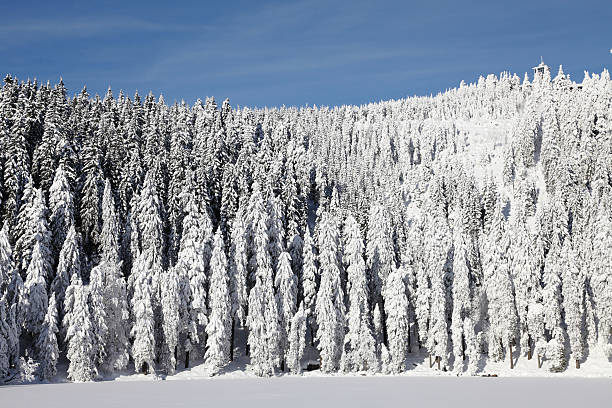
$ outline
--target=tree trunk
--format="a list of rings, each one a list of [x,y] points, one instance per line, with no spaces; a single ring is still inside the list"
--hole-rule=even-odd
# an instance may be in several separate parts
[[[189,368],[190,351],[187,350],[185,353],[185,368]]]
[[[512,345],[510,342],[509,346],[510,362],[510,368],[513,369],[514,367],[513,355],[512,350]]]
[[[462,355],[464,362],[466,359],[466,355],[465,351],[466,349],[465,336],[463,333],[461,338],[462,346]]]
[[[575,360],[576,365],[576,369],[580,369],[580,360],[578,359]]]
[[[175,365],[176,367],[176,363],[178,360],[178,346],[175,346],[174,351],[174,357]]]
[[[410,329],[409,327],[408,334],[408,353],[411,353],[411,338]]]
[[[540,355],[536,356],[538,357],[538,368],[541,368],[542,364],[542,360]]]
[[[433,366],[431,355],[430,353],[429,355],[429,367],[432,368]]]
[[[232,318],[231,338],[230,345],[230,361],[233,361],[234,357],[234,351],[235,331],[235,320],[236,319]]]
[[[141,370],[143,374],[144,372],[144,375],[148,375],[149,367],[148,369],[148,364],[149,363],[145,362],[142,364],[142,368]]]
[[[438,371],[439,370],[442,368],[440,368],[440,364],[441,358],[440,357],[436,357]]]
[[[383,342],[387,348],[389,348],[388,339],[387,327],[386,322],[386,314],[384,306],[384,299],[382,299],[380,305],[380,310],[382,323],[383,335]]]
[[[531,338],[532,337],[528,336],[528,360],[531,360],[532,358],[531,342]]]

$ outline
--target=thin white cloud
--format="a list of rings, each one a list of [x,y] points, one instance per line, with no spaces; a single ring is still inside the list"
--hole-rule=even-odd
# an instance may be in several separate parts
[[[178,24],[172,24],[136,19],[127,19],[123,17],[104,16],[94,19],[63,19],[59,20],[55,19],[49,20],[45,19],[27,20],[7,25],[0,25],[0,35],[7,36],[11,36],[12,40],[28,39],[31,35],[38,38],[43,35],[47,36],[62,37],[66,36],[75,37],[82,37],[93,36],[106,33],[137,31],[168,32],[197,32],[209,29],[207,26],[198,26]]]

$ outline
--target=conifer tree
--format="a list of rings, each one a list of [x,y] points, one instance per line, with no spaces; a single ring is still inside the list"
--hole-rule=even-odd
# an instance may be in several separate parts
[[[430,245],[430,250],[426,260],[427,275],[429,279],[430,289],[424,288],[428,292],[429,300],[429,320],[426,324],[424,341],[430,355],[436,357],[440,366],[447,366],[449,348],[448,327],[448,317],[449,305],[448,292],[446,284],[447,262],[449,247],[449,234],[447,221],[439,214],[433,216],[426,237]]]
[[[602,200],[597,212],[594,227],[595,235],[593,241],[592,266],[592,281],[593,289],[596,301],[596,306],[598,321],[599,343],[607,347],[612,351],[610,344],[612,340],[612,261],[609,255],[609,249],[612,245],[612,215],[609,204]]]
[[[393,250],[392,238],[390,229],[388,212],[385,208],[379,205],[373,205],[370,211],[368,222],[368,228],[366,254],[368,271],[370,271],[372,290],[371,294],[374,303],[378,303],[382,302],[382,293],[384,284],[388,275],[392,272],[395,267],[395,256]],[[384,309],[380,311],[384,313]]]
[[[129,347],[129,328],[125,323],[129,317],[126,283],[121,271],[120,248],[120,232],[119,221],[110,183],[107,179],[105,184],[102,207],[102,228],[100,236],[101,257],[102,261],[99,266],[104,285],[101,289],[100,293],[105,315],[106,338],[104,338],[106,358],[103,363],[103,370],[110,371],[124,369],[127,365],[129,357],[128,353]]]
[[[500,199],[498,198],[490,229],[485,244],[483,260],[484,265],[486,294],[488,302],[489,327],[489,355],[493,358],[499,360],[503,358],[505,348],[511,353],[511,348],[515,343],[518,330],[518,322],[508,264],[506,257],[508,249],[504,216],[501,207]],[[513,364],[513,358],[510,353],[511,368]]]
[[[248,260],[246,234],[243,209],[240,206],[232,223],[231,234],[231,242],[229,264],[229,278],[232,326],[232,348],[230,354],[233,349],[234,333],[236,322],[239,322],[244,325],[246,318],[246,308],[248,299],[247,292],[247,272]]]
[[[135,274],[134,289],[131,304],[134,323],[131,332],[131,336],[134,340],[132,346],[131,353],[134,360],[137,372],[143,371],[146,375],[150,370],[154,370],[155,352],[156,342],[155,342],[153,301],[154,297],[153,292],[152,276],[147,269],[149,264],[145,253],[136,260],[133,273]]]
[[[297,280],[291,267],[291,259],[288,252],[283,251],[279,257],[275,280],[276,295],[278,306],[279,319],[281,334],[281,365],[284,369],[284,365],[289,347],[289,339],[291,320],[295,314],[297,306]]]
[[[210,287],[209,291],[210,307],[211,311],[206,329],[208,338],[207,345],[207,351],[205,356],[208,367],[215,373],[226,365],[230,361],[231,331],[231,309],[227,260],[225,254],[225,245],[221,234],[221,230],[217,229],[214,237],[213,250],[210,268],[211,272],[210,277]]]
[[[314,343],[315,333],[316,317],[314,312],[315,308],[317,291],[317,283],[318,271],[316,262],[316,258],[313,240],[309,227],[306,228],[303,252],[303,266],[300,285],[302,289],[304,308],[307,318],[307,332],[309,333],[312,343]]]
[[[93,338],[94,356],[96,367],[102,367],[106,362],[108,355],[107,349],[108,329],[108,322],[106,298],[106,277],[104,265],[98,265],[90,271],[90,282],[88,286],[89,294],[89,298],[91,309],[90,318],[93,329],[94,339]]]
[[[29,178],[24,188],[20,209],[17,215],[16,224],[13,231],[13,235],[15,242],[13,257],[16,270],[22,274],[27,268],[31,254],[32,244],[31,240],[33,235],[35,225],[32,219],[31,215],[36,195],[36,191],[33,186],[31,178]]]
[[[563,267],[562,282],[563,309],[572,358],[576,361],[576,368],[580,368],[580,361],[583,360],[585,353],[585,330],[583,321],[585,313],[584,308],[585,301],[584,297],[585,287],[585,278],[576,265],[577,254],[572,247],[573,246],[569,238],[564,241],[562,249],[561,259]]]
[[[281,208],[281,204],[278,198],[273,195],[267,202],[267,218],[269,240],[268,244],[273,270],[276,270],[278,266],[278,262],[280,255],[284,250],[285,235],[283,225],[283,216]]]
[[[168,374],[173,374],[176,368],[176,360],[179,338],[178,340],[180,322],[179,307],[180,303],[179,280],[176,268],[170,268],[162,273],[161,284],[161,293],[162,325],[165,347],[163,351],[163,356],[165,369]]]
[[[74,207],[73,198],[69,182],[62,164],[57,168],[54,179],[49,192],[50,220],[52,235],[52,246],[54,254],[54,258],[53,263],[55,263],[69,230],[74,223]]]
[[[92,381],[97,375],[97,370],[94,363],[96,350],[95,347],[95,336],[94,329],[91,319],[91,314],[88,302],[88,289],[82,283],[78,277],[72,289],[74,296],[74,303],[72,307],[67,309],[71,310],[69,317],[67,328],[66,340],[68,344],[67,353],[67,357],[69,361],[68,372],[68,378],[76,382],[83,382]]]
[[[387,370],[393,373],[400,373],[406,370],[405,363],[407,355],[409,323],[408,316],[408,303],[405,286],[403,273],[401,268],[395,268],[388,277],[388,281],[383,292],[387,314],[387,328],[390,360]]]
[[[11,308],[5,294],[0,297],[0,379],[5,378],[8,373],[11,366],[17,366],[19,359],[19,332],[15,320],[15,305]]]
[[[59,306],[58,311],[60,322],[63,318],[64,314],[64,303],[65,293],[71,282],[72,275],[81,276],[81,271],[82,265],[81,260],[80,237],[73,224],[69,230],[59,255],[59,259],[56,274],[51,284],[51,291],[56,297]]]
[[[254,253],[251,264],[255,271],[255,284],[249,293],[247,325],[249,329],[248,339],[251,361],[250,369],[257,375],[261,376],[273,374],[275,368],[280,362],[280,356],[279,352],[281,329],[279,323],[279,316],[276,299],[274,295],[272,261],[269,253],[268,234],[268,229],[262,200],[257,189],[254,189],[254,203],[253,209],[254,213],[249,218],[257,221],[251,226],[253,233]]]
[[[306,338],[306,316],[302,302],[300,305],[294,316],[291,320],[289,337],[288,341],[289,343],[289,348],[286,359],[288,367],[293,374],[299,374],[302,372],[301,361],[304,354]]]
[[[6,221],[0,231],[0,293],[7,293],[10,300],[15,299],[16,282],[14,282],[18,274],[17,274],[14,266],[12,248],[9,240],[8,225]]]
[[[50,268],[49,262],[46,256],[49,252],[43,249],[44,245],[40,240],[36,240],[34,246],[31,259],[30,264],[27,270],[27,278],[24,285],[24,294],[25,302],[24,306],[25,316],[25,326],[28,331],[34,335],[40,334],[42,324],[48,307],[48,301],[46,277],[47,273]]]
[[[24,218],[26,218],[24,227],[18,232],[22,234],[18,239],[17,246],[21,260],[21,271],[25,272],[29,266],[32,255],[36,242],[40,242],[41,258],[45,261],[43,275],[46,280],[51,278],[51,235],[48,228],[47,211],[43,194],[41,190],[34,190],[32,193],[32,200],[31,205],[24,207],[26,213]]]
[[[320,253],[319,258],[321,273],[321,282],[316,302],[315,311],[318,325],[317,338],[319,342],[318,347],[321,353],[321,371],[326,372],[336,371],[339,367],[344,341],[345,313],[344,294],[341,282],[341,270],[338,261],[339,235],[336,218],[329,212],[324,212],[319,232]]]
[[[363,256],[364,250],[363,240],[357,222],[353,216],[349,215],[345,221],[344,238],[344,262],[348,277],[347,287],[349,304],[347,316],[348,330],[344,340],[344,349],[342,359],[344,371],[375,371],[379,368],[376,353],[376,344],[373,334],[369,303],[368,287],[365,263]]]
[[[451,332],[453,348],[454,362],[453,367],[455,372],[462,372],[465,358],[469,357],[470,367],[473,367],[473,361],[474,355],[468,355],[467,351],[472,351],[478,347],[473,343],[475,336],[473,324],[472,295],[471,281],[473,280],[469,266],[469,254],[468,237],[457,217],[455,226],[453,248],[453,267],[452,300]]]
[[[175,266],[178,275],[181,298],[180,308],[181,330],[184,336],[184,346],[187,351],[204,341],[203,331],[208,321],[207,314],[207,285],[209,260],[212,252],[212,224],[206,212],[202,211],[194,195],[189,193],[187,200],[186,214],[183,219],[182,234],[177,264]]]
[[[57,308],[55,294],[52,292],[49,302],[47,312],[44,319],[40,333],[37,339],[37,346],[40,364],[40,375],[42,380],[50,380],[57,372],[57,362],[59,358],[59,351],[57,339],[58,327],[58,321]]]

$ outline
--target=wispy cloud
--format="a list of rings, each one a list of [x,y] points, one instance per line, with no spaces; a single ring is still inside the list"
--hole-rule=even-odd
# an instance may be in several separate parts
[[[164,32],[200,32],[211,27],[201,25],[167,24],[167,23],[112,16],[102,16],[97,18],[45,19],[26,20],[0,26],[0,36],[9,36],[5,40],[17,41],[35,36],[39,38],[43,36],[63,37],[67,36],[74,37],[85,37],[111,33],[137,31]]]

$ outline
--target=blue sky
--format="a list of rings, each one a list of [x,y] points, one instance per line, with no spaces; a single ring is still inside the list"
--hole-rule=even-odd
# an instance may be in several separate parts
[[[86,85],[92,94],[104,94],[109,84],[116,93],[120,88],[131,96],[133,92],[163,94],[168,103],[183,99],[188,103],[212,95],[219,100],[229,97],[232,103],[243,106],[316,105],[358,104],[413,95],[424,95],[457,86],[461,80],[476,81],[479,75],[507,70],[521,75],[539,62],[540,55],[556,71],[559,64],[578,81],[582,80],[584,70],[596,72],[612,66],[612,1],[434,1],[324,1],[320,0],[288,1],[99,1],[23,1],[4,6],[0,32],[0,71],[17,75],[20,79],[35,78],[56,82],[62,75],[71,95]]]

